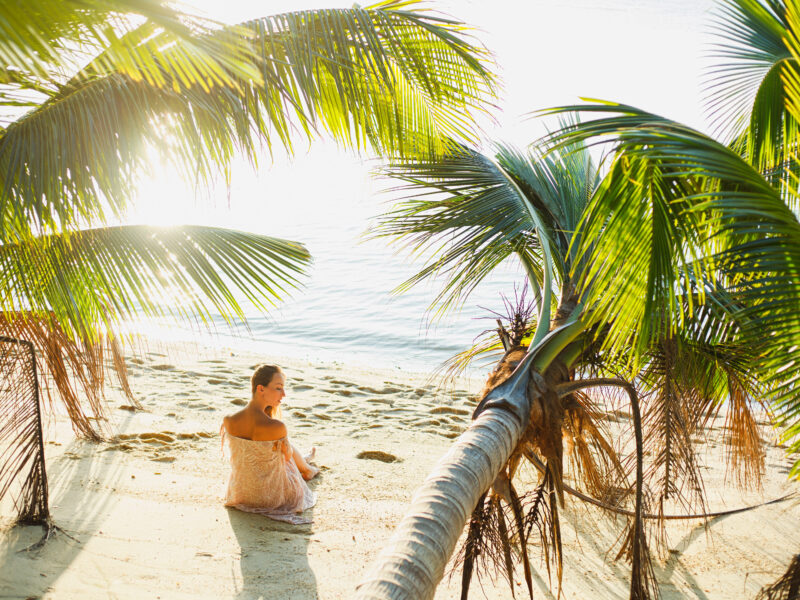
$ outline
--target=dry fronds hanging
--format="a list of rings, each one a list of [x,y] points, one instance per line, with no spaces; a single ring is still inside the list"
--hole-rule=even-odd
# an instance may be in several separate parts
[[[103,438],[101,428],[105,418],[104,396],[107,374],[113,374],[126,397],[135,406],[139,406],[130,389],[123,352],[118,338],[106,337],[104,343],[78,342],[65,332],[56,320],[49,314],[19,313],[0,313],[0,334],[16,339],[29,341],[36,350],[37,365],[42,377],[41,388],[44,398],[52,409],[57,398],[61,400],[66,409],[76,435],[97,441]]]
[[[13,489],[18,522],[24,524],[45,524],[49,521],[48,490],[44,456],[43,435],[40,408],[40,397],[36,361],[33,344],[3,335],[0,339],[0,371],[3,375],[0,391],[0,446],[3,450],[4,461],[0,465],[0,499]]]
[[[800,554],[796,554],[785,574],[773,584],[762,589],[755,600],[796,600],[800,599]]]

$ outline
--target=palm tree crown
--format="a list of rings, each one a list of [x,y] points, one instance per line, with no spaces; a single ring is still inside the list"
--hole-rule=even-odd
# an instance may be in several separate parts
[[[400,161],[388,173],[402,182],[407,201],[384,219],[379,230],[419,247],[444,247],[408,285],[434,274],[446,277],[437,305],[444,309],[461,300],[494,266],[513,255],[523,264],[538,305],[538,316],[526,326],[499,330],[501,342],[482,346],[501,350],[501,362],[489,379],[472,425],[418,493],[419,505],[403,521],[379,571],[367,580],[362,598],[381,598],[381,589],[406,590],[406,583],[391,574],[402,564],[413,570],[417,556],[406,542],[434,533],[425,515],[438,514],[456,532],[464,526],[457,515],[473,511],[463,552],[465,599],[474,565],[482,555],[496,555],[513,586],[513,555],[507,550],[510,539],[517,543],[528,586],[532,590],[526,549],[531,523],[538,523],[546,555],[561,577],[558,508],[566,492],[631,518],[618,555],[632,561],[631,599],[658,595],[649,558],[655,541],[646,535],[646,514],[662,519],[670,510],[705,513],[702,476],[692,437],[703,433],[702,425],[723,410],[726,416],[728,461],[742,485],[759,485],[764,456],[755,411],[761,405],[784,429],[784,438],[800,449],[800,402],[795,365],[800,357],[800,231],[797,177],[798,17],[796,4],[769,0],[728,0],[722,3],[720,66],[711,73],[711,110],[724,137],[720,141],[670,120],[623,104],[594,102],[542,111],[571,119],[525,153],[501,146],[493,158],[462,147],[443,160]],[[600,415],[616,406],[581,390],[594,387],[619,390],[631,404],[633,439],[629,457],[615,453]],[[513,484],[523,457],[541,473],[532,505],[525,505]],[[599,177],[586,145],[601,146],[604,167]],[[439,576],[443,564],[427,559],[431,579]],[[445,502],[436,495],[442,488],[454,495]],[[458,480],[482,482],[467,490]],[[492,551],[488,539],[501,544]]]

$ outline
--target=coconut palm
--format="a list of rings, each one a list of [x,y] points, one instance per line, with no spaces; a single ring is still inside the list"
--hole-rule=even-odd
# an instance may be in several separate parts
[[[471,425],[422,485],[376,568],[360,587],[360,598],[431,598],[467,520],[462,597],[466,598],[473,568],[487,555],[496,556],[509,577],[519,556],[532,595],[528,543],[534,530],[561,579],[558,509],[568,493],[630,518],[618,555],[632,561],[630,598],[653,598],[658,592],[649,560],[655,539],[646,535],[647,524],[668,518],[667,511],[705,513],[701,472],[690,438],[724,406],[730,435],[727,456],[746,484],[758,484],[746,475],[760,473],[763,456],[753,410],[763,402],[796,450],[800,406],[794,369],[800,350],[800,231],[796,169],[798,98],[798,8],[775,1],[728,0],[721,5],[722,65],[712,73],[711,103],[723,141],[630,106],[598,103],[563,107],[547,113],[587,113],[593,120],[569,123],[525,154],[503,148],[491,159],[464,147],[444,160],[401,163],[389,173],[405,182],[407,201],[382,224],[383,233],[403,237],[416,248],[449,243],[415,279],[442,274],[447,282],[437,301],[439,307],[459,302],[490,269],[510,255],[523,263],[541,309],[532,326],[501,333],[506,352],[488,381]],[[610,408],[585,392],[586,388],[617,389],[629,400],[633,435],[630,456],[615,454],[598,418]],[[532,493],[520,494],[514,483],[524,458],[541,473]],[[599,183],[584,144],[605,143],[607,168]],[[764,597],[783,598],[797,579],[797,563]],[[565,465],[564,439],[574,448]]]
[[[43,373],[44,392],[64,400],[77,433],[97,439],[106,370],[115,371],[128,392],[120,345],[120,321],[146,314],[204,324],[214,313],[230,324],[243,321],[242,297],[265,311],[295,287],[310,258],[302,244],[259,235],[210,227],[186,226],[168,230],[116,224],[130,204],[137,176],[153,152],[200,185],[221,173],[229,180],[231,160],[239,153],[256,165],[261,150],[279,147],[291,152],[294,143],[325,134],[352,148],[403,156],[424,155],[445,150],[449,139],[474,136],[474,116],[483,111],[495,85],[486,65],[487,54],[472,42],[462,23],[417,8],[416,2],[393,0],[363,9],[299,11],[227,26],[176,11],[159,0],[11,0],[0,5],[0,179],[0,334],[4,340],[0,366],[6,367],[2,395],[5,417],[0,444],[10,443],[13,451],[0,470],[0,497],[17,477],[24,479],[24,498],[46,496],[35,370]],[[37,522],[47,518],[41,509],[23,509],[20,514]],[[16,411],[16,399],[32,397],[37,405]],[[31,349],[36,362],[22,368]],[[21,351],[15,340],[27,341]]]

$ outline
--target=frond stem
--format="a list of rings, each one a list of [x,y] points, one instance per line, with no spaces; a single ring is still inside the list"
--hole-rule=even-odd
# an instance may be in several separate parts
[[[541,245],[544,256],[544,277],[540,317],[530,346],[535,346],[550,331],[550,321],[553,268],[554,257],[545,225],[538,213],[533,207],[517,184],[494,158],[487,157],[512,188],[521,200],[535,225],[534,229]]]

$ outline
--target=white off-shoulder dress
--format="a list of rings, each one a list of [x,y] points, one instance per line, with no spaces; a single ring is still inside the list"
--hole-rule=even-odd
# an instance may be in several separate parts
[[[273,441],[254,441],[230,435],[223,430],[222,435],[230,457],[231,472],[227,487],[225,506],[233,507],[243,511],[257,513],[273,519],[296,524],[310,523],[312,520],[299,514],[315,505],[316,498],[306,483],[293,460],[286,461],[281,448],[281,442],[285,441],[286,437]]]

